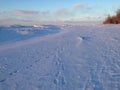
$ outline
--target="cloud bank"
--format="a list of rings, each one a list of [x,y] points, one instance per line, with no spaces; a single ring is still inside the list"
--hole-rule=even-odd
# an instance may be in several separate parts
[[[60,21],[76,21],[83,20],[84,16],[86,19],[87,14],[85,14],[90,12],[87,12],[91,10],[92,9],[87,9],[87,5],[84,3],[75,3],[77,4],[73,4],[71,7],[73,8],[63,7],[58,8],[55,10],[46,10],[42,11],[28,10],[16,10],[6,11],[0,12],[0,21],[5,22],[3,23],[7,22],[11,23],[9,21],[16,23],[17,22],[24,23],[41,22]]]
[[[23,14],[34,15],[39,14],[39,12],[37,11],[23,10],[14,10],[13,12],[18,15],[25,15]]]

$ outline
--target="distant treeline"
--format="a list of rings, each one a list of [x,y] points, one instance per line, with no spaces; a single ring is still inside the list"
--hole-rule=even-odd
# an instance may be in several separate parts
[[[116,15],[115,16],[111,16],[109,15],[105,20],[103,23],[104,24],[120,24],[120,8],[116,13]]]

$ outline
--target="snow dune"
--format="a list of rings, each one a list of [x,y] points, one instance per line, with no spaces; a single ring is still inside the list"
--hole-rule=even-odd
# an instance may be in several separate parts
[[[36,37],[12,43],[12,42],[6,44],[6,43],[0,45],[0,90],[120,90],[120,26],[114,25],[103,26],[99,25],[82,25],[84,26],[78,25],[72,25],[68,27],[62,27],[62,30],[59,32],[54,34],[50,34],[45,36],[40,37]]]

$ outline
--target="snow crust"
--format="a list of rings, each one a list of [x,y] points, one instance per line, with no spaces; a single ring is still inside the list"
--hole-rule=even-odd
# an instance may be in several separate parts
[[[58,32],[53,34],[49,34],[49,33],[43,36],[39,36],[35,37],[36,33],[33,38],[23,39],[19,41],[12,41],[12,39],[9,40],[9,42],[0,44],[0,90],[120,90],[120,26],[118,25],[105,25],[107,26],[99,25],[70,25],[66,26],[60,25],[62,26],[58,26],[62,29]],[[26,32],[25,30],[23,34],[30,34]],[[6,37],[8,36],[2,36],[4,37],[2,38]]]

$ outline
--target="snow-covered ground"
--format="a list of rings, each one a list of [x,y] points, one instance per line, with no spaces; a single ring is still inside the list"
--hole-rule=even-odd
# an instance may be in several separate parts
[[[70,25],[66,26],[59,26],[61,29],[57,32],[53,34],[46,34],[42,36],[37,35],[37,37],[35,37],[36,33],[33,34],[35,35],[31,38],[24,39],[16,41],[11,39],[10,38],[7,42],[7,38],[5,43],[4,40],[0,42],[0,90],[120,90],[120,25],[105,25],[107,26],[99,25]],[[28,34],[28,32],[24,30],[23,34]],[[3,34],[2,38],[8,37],[4,35]],[[18,28],[17,32],[18,30],[20,33],[19,26]],[[11,33],[7,33],[8,36]],[[36,32],[39,33],[41,32]]]

